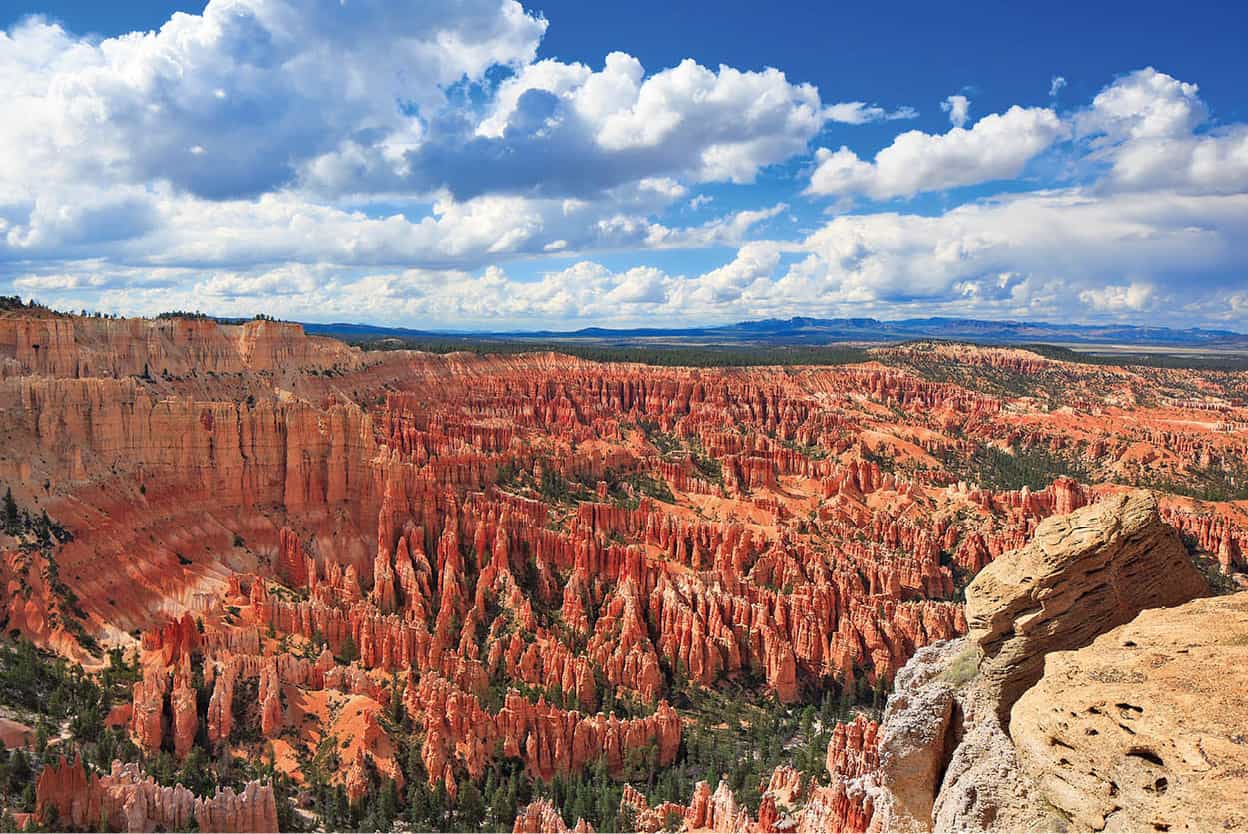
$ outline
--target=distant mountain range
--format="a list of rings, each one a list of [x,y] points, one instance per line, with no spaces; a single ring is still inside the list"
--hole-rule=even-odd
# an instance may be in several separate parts
[[[815,345],[843,342],[897,342],[918,339],[936,339],[991,344],[1017,344],[1036,343],[1248,350],[1248,335],[1233,331],[1197,328],[1181,329],[1148,326],[1057,324],[1040,322],[998,321],[937,317],[884,321],[871,318],[845,318],[827,319],[796,317],[788,319],[767,319],[710,327],[678,328],[587,328],[571,331],[431,331],[348,323],[304,324],[306,332],[356,340],[391,337],[405,339],[462,339],[504,341],[585,341],[608,344],[704,344],[737,345],[756,343],[775,345]]]

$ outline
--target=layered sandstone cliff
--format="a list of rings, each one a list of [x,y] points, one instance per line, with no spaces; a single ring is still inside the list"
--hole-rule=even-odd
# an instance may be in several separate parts
[[[152,320],[48,315],[0,314],[0,376],[32,375],[75,378],[144,376],[181,376],[193,374],[234,374],[246,372],[272,372],[287,369],[357,368],[363,364],[362,354],[333,339],[306,336],[300,325],[259,319],[237,325],[220,325],[214,320],[177,317]]]

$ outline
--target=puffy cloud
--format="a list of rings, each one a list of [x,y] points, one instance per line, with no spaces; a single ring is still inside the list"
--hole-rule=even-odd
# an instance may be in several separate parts
[[[941,111],[948,113],[953,127],[962,128],[968,120],[970,101],[965,95],[950,95],[941,104]]]
[[[627,271],[618,280],[615,287],[605,294],[605,301],[615,304],[657,304],[666,300],[671,280],[666,274],[654,267],[637,267]]]
[[[1059,94],[1060,90],[1067,85],[1067,81],[1064,76],[1056,75],[1052,77],[1049,90],[1049,97],[1055,97]]]
[[[1084,290],[1079,293],[1079,299],[1097,310],[1112,311],[1125,311],[1140,312],[1154,307],[1157,301],[1154,287],[1148,284],[1134,282],[1126,285],[1112,285]]]
[[[1248,195],[1194,197],[1170,194],[1104,196],[1079,189],[1028,194],[963,205],[937,216],[885,213],[836,217],[802,244],[810,253],[777,284],[788,284],[788,294],[831,305],[848,302],[901,305],[958,303],[967,314],[977,310],[1013,315],[1086,317],[1088,304],[1105,313],[1142,309],[1165,298],[1175,305],[1168,312],[1177,314],[1180,299],[1231,291],[1248,263],[1248,253],[1238,251],[1235,241],[1248,231]]]
[[[356,164],[354,146],[309,166],[309,183],[336,191],[400,189],[421,192],[445,189],[459,200],[501,191],[532,196],[593,198],[609,189],[647,177],[666,177],[695,182],[725,181],[750,183],[760,169],[802,153],[827,119],[814,86],[789,83],[781,71],[744,72],[724,65],[713,71],[689,59],[647,77],[638,59],[616,51],[608,55],[601,70],[549,60],[534,63],[500,85],[492,110],[479,122],[445,120],[432,125],[425,140],[402,156],[402,166],[387,166],[374,154]],[[357,181],[343,174],[357,171]],[[345,165],[340,158],[345,153],[351,157]]]
[[[750,242],[741,247],[732,261],[674,288],[673,303],[681,308],[706,315],[708,311],[719,311],[748,305],[752,296],[769,294],[772,286],[770,278],[780,263],[782,246],[774,242]]]
[[[635,57],[612,52],[601,70],[534,57],[547,23],[512,0],[424,3],[397,11],[381,0],[344,4],[327,0],[210,0],[202,15],[176,14],[158,31],[101,40],[77,37],[42,19],[29,19],[0,35],[0,82],[8,92],[9,117],[0,122],[0,266],[6,261],[108,259],[131,264],[242,267],[285,261],[347,264],[415,263],[430,268],[480,268],[490,258],[587,248],[730,244],[765,216],[742,212],[687,233],[655,222],[654,217],[688,197],[690,182],[749,181],[763,167],[806,152],[809,140],[828,120],[814,86],[789,83],[779,70],[707,69],[690,60],[648,76]],[[494,87],[497,67],[506,77]]]
[[[612,192],[609,200],[534,199],[512,196],[482,196],[461,203],[444,196],[414,212],[414,219],[392,209],[382,214],[309,203],[290,191],[267,194],[254,201],[209,201],[178,193],[167,185],[146,189],[120,189],[114,194],[66,192],[23,206],[0,207],[0,276],[5,262],[98,258],[156,267],[182,264],[221,268],[243,268],[286,261],[306,264],[327,263],[347,266],[415,264],[434,269],[461,268],[474,269],[510,256],[612,248],[695,248],[740,244],[755,227],[786,212],[787,204],[729,213],[693,227],[668,226],[648,218],[686,193],[667,181],[649,181]]]
[[[1123,76],[1100,92],[1093,100],[1091,107],[1077,117],[1076,122],[1081,134],[1100,135],[1109,141],[1173,138],[1189,135],[1207,116],[1207,109],[1198,96],[1198,85],[1179,81],[1150,67]]]
[[[118,184],[166,180],[178,188],[208,198],[257,195],[292,182],[300,165],[346,141],[373,142],[382,152],[398,156],[406,143],[418,141],[420,129],[411,113],[445,106],[445,88],[463,79],[478,80],[494,65],[521,67],[531,61],[547,24],[511,0],[471,0],[461,3],[392,4],[383,0],[360,0],[349,5],[329,0],[212,0],[201,15],[176,13],[160,30],[95,41],[72,36],[56,24],[30,18],[0,36],[0,84],[6,91],[7,118],[0,123],[0,180],[36,188],[47,179]]]
[[[77,274],[51,273],[49,274],[30,274],[17,277],[12,282],[12,286],[16,289],[27,293],[58,292],[99,288],[107,285],[107,279],[97,274]]]
[[[911,130],[898,136],[871,161],[864,160],[848,148],[818,150],[809,190],[811,194],[860,195],[881,199],[1017,177],[1032,158],[1069,135],[1079,140],[1068,160],[1076,167],[1098,172],[1098,187],[1107,191],[1168,189],[1200,194],[1234,194],[1248,190],[1248,125],[1234,124],[1201,131],[1210,116],[1195,84],[1184,82],[1149,67],[1124,75],[1103,89],[1088,106],[1062,121],[1052,109],[1011,107],[1006,113],[986,116],[969,129],[963,128],[970,102],[963,96],[949,96],[942,105],[955,128],[939,136]],[[1051,96],[1066,84],[1060,76],[1053,79]]]
[[[1236,125],[1197,136],[1135,140],[1123,144],[1115,151],[1107,186],[1116,189],[1144,190],[1165,188],[1194,193],[1236,194],[1248,190],[1248,126]]]
[[[742,243],[749,232],[760,224],[779,216],[788,210],[788,204],[781,203],[765,209],[740,211],[715,219],[697,227],[678,229],[669,229],[659,224],[652,225],[648,235],[650,245],[660,247],[702,248],[719,245]]]
[[[864,161],[846,146],[834,152],[825,148],[818,150],[809,188],[811,194],[861,194],[878,200],[1014,177],[1019,175],[1026,163],[1066,134],[1068,128],[1051,109],[1014,107],[1004,113],[985,116],[970,129],[955,127],[945,134],[935,135],[913,130],[900,134],[870,162]]]
[[[1090,107],[1076,115],[1074,122],[1082,136],[1089,139],[1093,160],[1107,161],[1110,167],[1102,187],[1115,190],[1175,189],[1190,193],[1240,193],[1248,189],[1248,125],[1238,124],[1197,132],[1209,116],[1195,84],[1182,82],[1150,67],[1120,77],[1096,96]]]

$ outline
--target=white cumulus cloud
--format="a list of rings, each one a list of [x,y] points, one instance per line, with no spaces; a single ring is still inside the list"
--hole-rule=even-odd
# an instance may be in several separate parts
[[[1078,114],[1074,121],[1081,134],[1090,139],[1094,159],[1109,161],[1110,169],[1104,187],[1118,190],[1174,189],[1190,193],[1234,194],[1248,190],[1248,124],[1232,124],[1201,131],[1210,116],[1195,84],[1183,82],[1150,67],[1120,77],[1096,96],[1090,107]]]
[[[869,163],[845,146],[834,152],[824,147],[818,150],[809,188],[811,194],[864,195],[878,200],[1016,177],[1027,163],[1066,134],[1067,128],[1054,111],[1046,108],[1025,108],[1014,106],[1004,113],[985,116],[969,128],[955,127],[943,135],[909,131],[899,135]]]

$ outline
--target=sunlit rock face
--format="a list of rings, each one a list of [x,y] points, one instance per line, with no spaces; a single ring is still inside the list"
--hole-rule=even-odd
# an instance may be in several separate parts
[[[223,326],[208,320],[107,320],[28,313],[0,315],[0,479],[21,508],[47,513],[58,530],[39,548],[3,536],[4,626],[90,667],[115,646],[140,658],[125,727],[140,751],[186,759],[200,745],[258,757],[294,777],[317,747],[333,739],[337,766],[326,777],[358,801],[389,779],[403,787],[418,759],[420,778],[454,796],[496,762],[515,759],[538,782],[600,764],[616,780],[635,779],[639,760],[661,772],[687,761],[685,690],[728,689],[798,707],[832,697],[867,709],[919,648],[966,633],[962,589],[1000,554],[1027,546],[1045,519],[1095,505],[1137,483],[1160,487],[1149,521],[1165,527],[1172,558],[1194,551],[1227,576],[1242,568],[1247,545],[1242,461],[1248,458],[1248,383],[1242,374],[1068,364],[1025,351],[943,346],[884,348],[857,365],[781,368],[684,368],[590,362],[553,354],[498,356],[364,351],[272,321]],[[727,785],[704,784],[660,811],[633,796],[639,820],[677,812],[688,827],[721,830],[862,830],[873,816],[861,779],[876,768],[877,726],[867,715],[824,730],[831,785],[811,785],[812,772],[774,771],[757,804],[741,805]],[[181,824],[200,813],[220,830],[233,830],[232,813],[267,823],[271,798],[252,791],[218,800],[169,794],[151,824]],[[146,778],[126,769],[82,777],[96,813]],[[516,819],[516,830],[587,829],[538,804]],[[69,764],[47,775],[46,801],[73,815],[57,785],[78,778]]]

